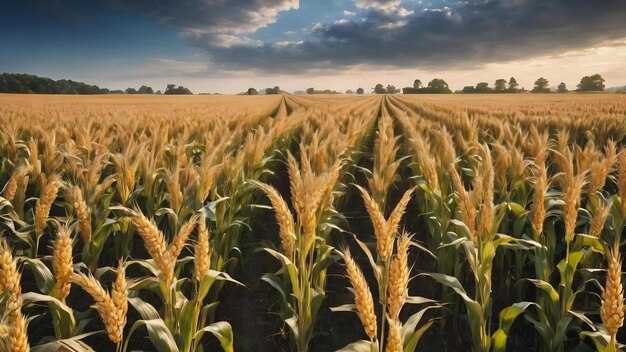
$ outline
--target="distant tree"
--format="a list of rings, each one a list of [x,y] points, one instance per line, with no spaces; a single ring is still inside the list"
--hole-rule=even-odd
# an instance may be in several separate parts
[[[308,88],[306,91],[307,94],[342,94],[334,90],[328,89],[321,90],[317,90],[313,88]],[[350,94],[352,94],[352,92],[350,89]]]
[[[354,92],[350,89],[349,89],[344,92],[347,94],[354,94]]]
[[[603,91],[605,87],[604,80],[600,74],[595,74],[591,76],[584,76],[580,82],[577,86],[579,91]]]
[[[138,93],[136,89],[134,88],[127,88],[125,91],[126,94],[136,94]]]
[[[413,84],[413,88],[416,89],[420,89],[422,87],[422,83],[420,79],[416,79]]]
[[[465,86],[461,91],[461,93],[476,93],[476,90],[474,86]]]
[[[4,73],[0,75],[0,93],[46,94],[107,94],[111,92],[107,89],[96,86],[70,80],[53,80],[49,78],[34,76],[36,75]]]
[[[164,93],[166,95],[182,95],[193,94],[190,90],[182,86],[180,86],[176,87],[175,84],[168,84]]]
[[[491,88],[489,88],[489,84],[486,82],[481,82],[477,84],[475,90],[476,93],[487,93],[491,91]]]
[[[508,91],[514,93],[518,91],[518,89],[519,85],[514,77],[511,77],[508,83]]]
[[[430,93],[452,93],[452,92],[449,88],[448,84],[443,79],[435,78],[428,83],[427,90]]]
[[[155,94],[160,95],[162,94],[162,91],[161,90],[157,90]]]
[[[142,85],[137,92],[139,94],[154,94],[154,92],[152,88],[148,86]]]
[[[276,86],[272,88],[266,88],[265,90],[265,94],[270,95],[275,95],[280,93],[280,88],[277,86]]]
[[[388,85],[386,88],[386,93],[391,94],[392,94],[396,93],[396,89],[394,85]]]
[[[506,87],[507,81],[504,79],[499,79],[495,81],[495,86],[494,90],[499,93],[504,92],[506,91]]]
[[[558,86],[557,91],[560,93],[564,93],[568,92],[567,87],[566,89],[566,84],[563,82],[561,82]]]
[[[254,88],[249,88],[247,91],[247,95],[258,95],[258,91]]]
[[[386,92],[386,91],[383,85],[379,83],[374,88],[374,92],[377,94],[385,94]]]
[[[358,88],[356,92],[358,94],[364,94],[364,89],[362,88]]]
[[[549,86],[549,82],[546,78],[540,77],[535,81],[533,89],[530,91],[533,93],[546,93],[550,92]]]

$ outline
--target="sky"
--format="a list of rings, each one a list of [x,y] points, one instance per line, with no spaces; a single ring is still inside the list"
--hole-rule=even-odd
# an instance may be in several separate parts
[[[416,78],[426,82],[434,78],[444,78],[453,90],[485,81],[493,86],[495,79],[513,77],[528,90],[537,78],[544,76],[554,88],[562,81],[572,90],[583,76],[598,73],[605,78],[607,87],[626,85],[626,0],[431,0],[51,0],[17,0],[0,2],[0,72],[28,73],[55,79],[67,78],[117,90],[146,84],[160,90],[170,83],[186,86],[195,92],[238,93],[253,87],[260,89],[277,85],[287,91],[304,90],[310,87],[343,91],[360,87],[368,91],[378,83],[394,85],[399,88],[411,85]]]

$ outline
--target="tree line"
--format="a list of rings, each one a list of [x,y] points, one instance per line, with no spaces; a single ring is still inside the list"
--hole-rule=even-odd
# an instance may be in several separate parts
[[[477,83],[476,86],[466,86],[456,93],[523,93],[527,90],[523,88],[519,88],[519,85],[514,77],[511,77],[508,82],[504,79],[498,79],[496,80],[493,88],[486,82]],[[576,87],[577,87],[576,91],[585,92],[600,91],[604,91],[605,85],[605,81],[600,74],[595,74],[590,76],[584,76]],[[530,92],[533,93],[548,93],[552,92],[549,82],[546,78],[540,76],[534,83],[534,85]],[[559,93],[565,93],[569,91],[565,83],[560,81],[555,91]]]
[[[173,84],[168,84],[163,92],[159,90],[155,92],[152,87],[143,85],[137,89],[133,88],[128,88],[124,91],[120,90],[110,90],[106,88],[101,88],[96,85],[91,85],[81,82],[64,79],[58,80],[27,74],[20,74],[2,73],[0,76],[0,93],[40,94],[58,94],[81,95],[106,94],[163,94],[168,95],[193,94],[189,89],[182,86],[177,86]]]
[[[130,87],[125,90],[112,90],[75,81],[62,79],[58,80],[26,74],[18,74],[2,73],[0,77],[0,93],[45,94],[149,94],[179,95],[194,94],[187,88],[173,84],[168,84],[163,92],[159,90],[155,92],[152,87],[143,85],[137,89]],[[375,94],[393,94],[402,92],[404,94],[447,94],[452,92],[445,80],[438,78],[433,78],[424,87],[420,79],[414,79],[413,86],[399,89],[390,84],[386,86],[380,83],[371,89]],[[480,82],[473,86],[466,86],[454,93],[523,93],[528,92],[524,87],[520,88],[516,79],[512,76],[508,81],[502,78],[495,81],[494,86],[490,87],[488,82]],[[581,92],[604,91],[605,87],[605,81],[599,73],[581,78],[576,90]],[[552,92],[549,82],[546,78],[540,77],[534,83],[531,93],[547,93]],[[254,88],[250,88],[245,92],[240,94],[248,95],[267,94],[278,94],[283,93],[278,86],[258,91]],[[324,90],[317,90],[309,87],[304,93],[311,94],[341,94],[336,91],[328,89]],[[569,92],[566,84],[562,82],[557,85],[555,91],[561,93]],[[364,88],[358,88],[355,94],[365,94]],[[354,94],[353,90],[348,90],[345,94]]]

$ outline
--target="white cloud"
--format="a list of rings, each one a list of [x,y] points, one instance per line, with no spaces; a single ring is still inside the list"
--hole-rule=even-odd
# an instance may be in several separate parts
[[[403,0],[355,0],[355,6],[363,9],[374,8],[380,10],[392,10],[400,6]]]
[[[313,24],[310,28],[310,31],[315,32],[319,32],[325,30],[326,26],[323,24],[318,22],[318,23]]]
[[[336,21],[335,22],[336,25],[342,25],[347,24],[353,22],[347,19],[342,19],[344,18],[340,19]]]
[[[244,36],[235,35],[227,34],[215,34],[207,37],[211,39],[211,46],[224,48],[228,48],[234,46],[251,46],[249,47],[259,46],[263,44],[260,40],[254,40]]]
[[[343,12],[344,17],[345,16],[355,16],[356,14],[356,13],[351,11],[345,10]]]
[[[389,22],[385,24],[379,26],[378,28],[392,30],[390,29],[395,29],[406,26],[408,22],[404,20],[400,20],[400,21],[393,22]]]
[[[300,41],[280,41],[273,44],[274,47],[281,48],[285,48],[285,47],[301,45],[304,43],[301,39]]]

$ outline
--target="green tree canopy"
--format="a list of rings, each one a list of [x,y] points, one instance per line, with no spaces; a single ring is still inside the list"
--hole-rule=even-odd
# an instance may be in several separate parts
[[[579,91],[603,91],[605,87],[604,80],[600,74],[595,74],[591,76],[584,76],[580,82],[577,86]]]
[[[506,90],[506,86],[507,82],[505,79],[499,79],[495,81],[495,86],[494,90],[497,92],[503,92]]]
[[[47,94],[106,94],[111,92],[108,89],[99,87],[95,85],[89,85],[82,82],[78,82],[70,80],[53,80],[49,78],[34,76],[36,75],[4,73],[0,75],[0,93]]]
[[[175,84],[168,84],[164,93],[166,95],[184,95],[193,94],[190,90],[182,86],[178,86],[177,88]]]
[[[517,92],[518,90],[519,85],[515,78],[513,77],[511,77],[508,83],[508,90],[511,92]]]
[[[533,89],[530,91],[533,93],[546,93],[550,92],[549,85],[549,81],[543,77],[540,77],[535,81]]]
[[[475,87],[473,86],[466,86],[462,89],[461,93],[475,93],[476,91]]]
[[[452,93],[446,81],[442,79],[436,78],[435,78],[429,82],[427,88],[429,93]]]
[[[476,93],[487,93],[491,91],[491,88],[489,88],[489,84],[486,82],[481,82],[477,84],[475,90]]]
[[[143,85],[138,89],[137,93],[140,94],[154,94],[154,90],[151,87]]]
[[[374,88],[374,92],[377,94],[385,94],[386,92],[385,88],[382,84],[378,83]]]

